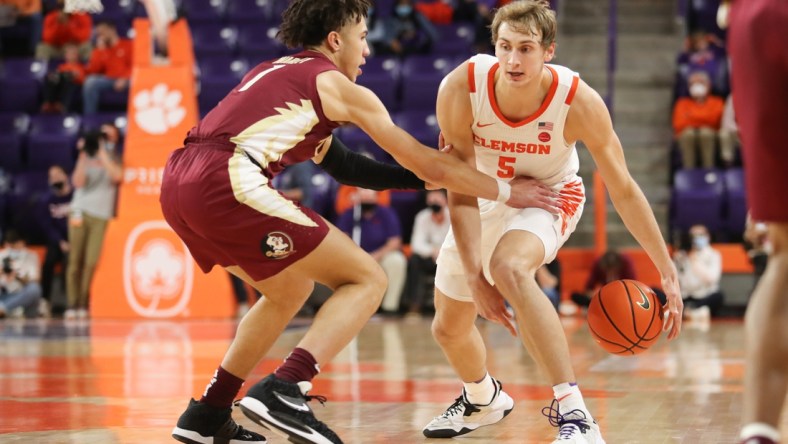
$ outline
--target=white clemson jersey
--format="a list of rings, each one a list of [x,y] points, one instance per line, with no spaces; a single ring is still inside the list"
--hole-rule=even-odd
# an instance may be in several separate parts
[[[563,66],[546,64],[545,67],[552,73],[552,82],[547,95],[537,111],[523,120],[515,122],[509,120],[500,110],[494,92],[494,79],[499,67],[497,59],[491,55],[480,54],[469,59],[468,77],[473,116],[472,129],[478,170],[492,177],[509,180],[517,176],[530,176],[550,186],[566,180],[578,173],[579,163],[575,144],[568,145],[563,137],[566,117],[579,82],[579,77],[577,73]]]

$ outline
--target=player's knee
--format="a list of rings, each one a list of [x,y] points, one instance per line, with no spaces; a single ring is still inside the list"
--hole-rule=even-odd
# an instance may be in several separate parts
[[[376,310],[381,303],[388,285],[388,278],[380,264],[371,260],[369,265],[365,267],[363,272],[359,273],[360,285],[365,289],[361,292],[365,295],[365,301],[368,301]]]
[[[535,277],[535,267],[522,263],[519,261],[508,259],[510,260],[494,260],[491,262],[490,269],[491,276],[497,285],[504,289],[515,289],[520,287],[522,282],[529,279],[534,281]]]
[[[437,313],[433,320],[431,330],[434,339],[439,343],[448,343],[461,337],[465,334],[467,334],[467,330],[458,328],[458,323],[452,323],[451,320]]]

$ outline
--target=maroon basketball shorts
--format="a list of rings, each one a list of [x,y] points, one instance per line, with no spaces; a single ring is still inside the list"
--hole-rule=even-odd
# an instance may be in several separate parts
[[[325,221],[314,211],[287,199],[270,185],[270,181],[242,150],[229,143],[211,143],[201,142],[176,150],[169,158],[164,171],[160,200],[166,221],[185,243],[201,269],[207,274],[215,264],[223,267],[237,265],[256,281],[271,277],[313,251],[327,235],[329,228]]]

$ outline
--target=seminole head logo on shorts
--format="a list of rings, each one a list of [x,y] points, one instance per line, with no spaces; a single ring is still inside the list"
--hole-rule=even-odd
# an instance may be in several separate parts
[[[279,231],[275,231],[268,234],[261,244],[261,248],[267,258],[274,259],[283,259],[295,252],[292,239],[289,235]]]

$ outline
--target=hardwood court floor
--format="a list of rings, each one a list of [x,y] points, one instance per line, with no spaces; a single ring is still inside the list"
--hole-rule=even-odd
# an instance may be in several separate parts
[[[85,321],[75,324],[43,320],[0,320],[0,443],[138,444],[175,443],[168,435],[190,397],[200,395],[226,348],[237,324],[233,321],[153,321],[141,322]],[[740,321],[716,321],[708,331],[687,328],[678,341],[669,344],[663,339],[645,355],[625,358],[608,355],[594,344],[581,318],[564,318],[579,382],[591,411],[600,422],[607,443],[735,443],[741,408],[743,361],[743,333]],[[329,397],[326,406],[314,405],[318,417],[330,424],[348,444],[405,443],[433,444],[448,441],[423,439],[421,428],[434,416],[440,414],[459,394],[460,386],[430,334],[429,319],[405,320],[371,320],[354,343],[321,371],[312,393]],[[516,402],[514,411],[501,423],[462,437],[460,443],[550,443],[555,433],[540,412],[553,395],[523,347],[500,327],[480,321],[480,327],[489,347],[489,368]],[[297,326],[288,330],[253,375],[255,381],[275,368],[304,332]],[[236,410],[233,414],[241,425],[262,431]],[[263,431],[272,444],[286,443],[282,437]]]

